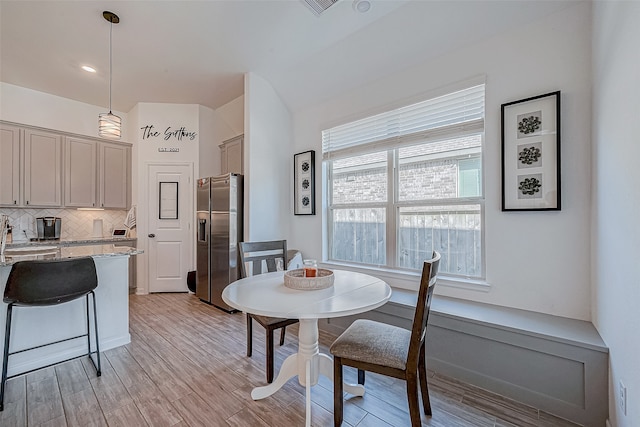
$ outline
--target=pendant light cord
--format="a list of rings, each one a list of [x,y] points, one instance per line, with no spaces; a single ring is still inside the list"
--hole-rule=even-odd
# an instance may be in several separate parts
[[[121,118],[112,112],[112,93],[113,71],[113,24],[121,22],[118,16],[112,12],[108,11],[103,11],[102,15],[104,19],[108,21],[110,25],[109,30],[109,83],[109,113],[100,113],[98,116],[98,136],[106,138],[119,139],[121,136],[121,126],[122,122]]]
[[[109,63],[110,67],[109,78],[109,106],[110,110],[109,113],[112,114],[112,109],[111,105],[112,101],[112,50],[112,36],[113,22],[113,18],[111,18],[110,21],[110,31],[109,52]]]

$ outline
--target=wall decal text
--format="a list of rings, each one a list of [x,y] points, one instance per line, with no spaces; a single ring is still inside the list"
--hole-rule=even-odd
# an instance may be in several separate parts
[[[193,131],[188,131],[184,126],[177,129],[171,128],[173,127],[168,127],[162,132],[158,130],[152,125],[147,125],[139,129],[143,130],[142,137],[143,140],[151,139],[160,138],[165,141],[173,140],[180,141],[187,140],[194,140],[197,135],[197,133]]]

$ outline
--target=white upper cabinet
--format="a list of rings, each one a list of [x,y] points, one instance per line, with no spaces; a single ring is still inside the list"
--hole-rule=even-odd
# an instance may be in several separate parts
[[[87,207],[125,209],[129,207],[130,199],[130,146],[122,144],[67,137],[65,148],[65,207]]]
[[[238,136],[224,142],[219,146],[221,151],[221,174],[232,173],[243,174],[243,135]]]
[[[24,138],[24,206],[49,207],[62,207],[62,136],[57,134],[38,130],[25,129]]]
[[[130,147],[126,145],[104,142],[99,142],[99,177],[98,181],[99,185],[99,207],[110,208],[120,208],[124,209],[129,207],[130,203]]]
[[[21,128],[2,124],[0,127],[0,206],[16,206],[20,204],[20,198],[19,194],[20,184],[20,136]]]
[[[70,207],[96,207],[97,201],[97,143],[94,141],[71,137],[66,137],[65,142],[65,206]]]
[[[104,141],[59,133],[1,122],[0,127],[0,207],[53,207],[126,209],[130,207],[131,193],[131,145],[126,143]]]

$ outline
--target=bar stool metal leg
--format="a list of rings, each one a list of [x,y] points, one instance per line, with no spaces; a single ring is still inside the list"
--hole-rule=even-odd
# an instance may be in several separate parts
[[[5,385],[7,378],[7,370],[9,351],[10,336],[11,324],[12,312],[13,304],[9,304],[7,308],[7,316],[5,330],[5,343],[3,357],[2,380],[0,387],[0,411],[3,411],[4,407],[4,401]]]
[[[98,326],[97,317],[96,302],[95,293],[92,291],[86,296],[87,300],[87,324],[88,346],[88,354],[89,358],[92,362],[96,371],[97,376],[100,377],[101,375],[101,366],[99,345]],[[94,319],[94,325],[96,346],[96,350],[97,366],[92,357],[90,332],[89,321],[89,294],[91,294],[93,303]]]

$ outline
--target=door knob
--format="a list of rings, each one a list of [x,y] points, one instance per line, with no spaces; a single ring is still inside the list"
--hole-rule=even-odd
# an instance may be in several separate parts
[[[155,236],[155,234],[151,233],[149,234],[148,235],[149,238],[154,238]]]

